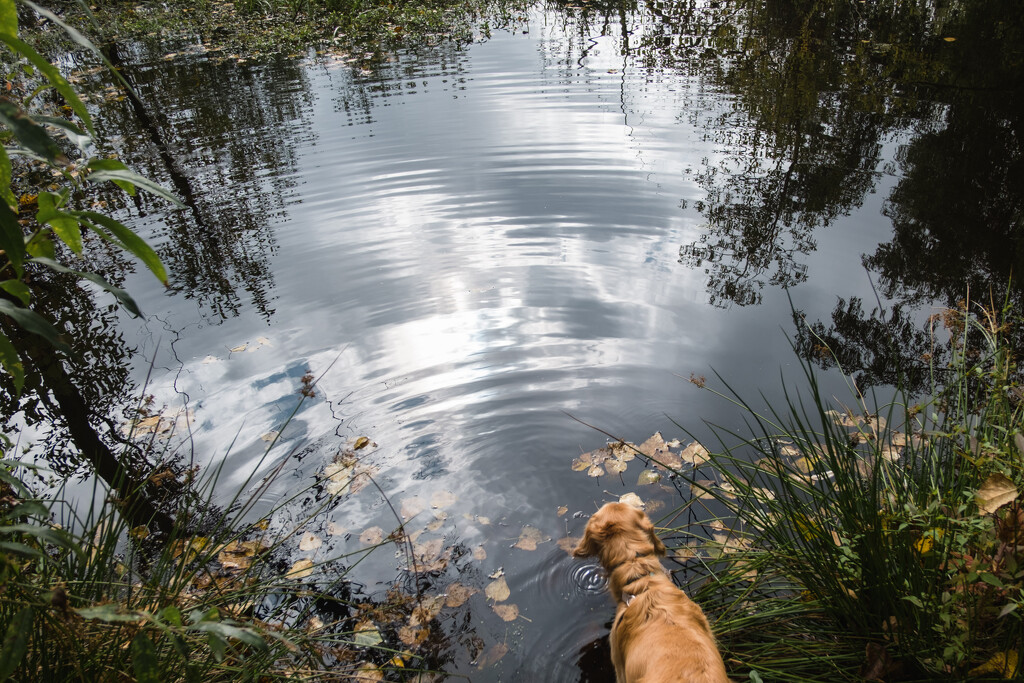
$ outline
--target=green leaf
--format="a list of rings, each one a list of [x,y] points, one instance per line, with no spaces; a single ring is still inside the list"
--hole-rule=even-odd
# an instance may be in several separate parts
[[[6,335],[0,333],[0,364],[10,376],[15,386],[16,395],[20,395],[25,383],[25,377],[24,366],[15,348]]]
[[[8,626],[0,653],[0,681],[4,681],[13,674],[21,662],[27,650],[34,613],[32,607],[23,607],[14,617]]]
[[[5,541],[0,543],[0,549],[9,554],[13,554],[42,560],[46,557],[44,553],[38,549],[31,547],[19,542],[11,542]]]
[[[91,136],[69,121],[63,118],[46,116],[33,114],[31,118],[38,123],[46,124],[63,130],[66,137],[78,147],[83,152],[92,145],[92,140]]]
[[[165,199],[180,207],[184,207],[183,203],[174,195],[155,182],[130,170],[109,169],[111,170],[96,169],[87,175],[85,179],[97,183],[110,180],[133,195],[135,185]]]
[[[107,604],[98,606],[83,608],[77,608],[73,610],[86,619],[95,619],[101,621],[110,623],[121,622],[139,622],[144,620],[145,616],[138,613],[130,612],[123,612],[119,611],[119,606],[115,604]]]
[[[119,222],[105,215],[88,211],[72,212],[80,219],[86,219],[82,224],[106,238],[110,238],[96,224],[109,231],[119,241],[121,246],[141,260],[166,287],[167,283],[167,273],[162,263],[154,250],[142,239],[128,228]]]
[[[142,313],[137,304],[127,291],[112,285],[100,275],[89,272],[70,269],[49,258],[33,258],[30,262],[44,265],[58,272],[67,273],[92,282],[111,294],[135,317],[142,317]]]
[[[29,309],[19,307],[5,299],[0,299],[0,312],[11,317],[23,328],[28,331],[44,338],[56,348],[67,353],[71,351],[70,346],[62,339],[60,334],[52,324],[40,315]]]
[[[65,198],[58,194],[47,192],[39,192],[38,197],[39,210],[36,217],[38,223],[50,225],[59,238],[76,254],[80,254],[83,248],[82,235],[77,218],[70,214],[59,210],[59,206],[63,203]]]
[[[52,241],[49,236],[53,230],[47,227],[29,242],[25,244],[25,250],[29,256],[40,258],[48,258],[52,260],[56,258],[55,249]]]
[[[25,253],[25,238],[15,213],[10,209],[5,201],[0,201],[0,249],[3,249],[8,259],[20,276]]]
[[[31,292],[27,285],[20,280],[10,279],[4,281],[0,281],[0,289],[2,289],[18,299],[27,307],[31,300]]]
[[[162,618],[173,626],[180,628],[183,624],[181,612],[175,605],[170,605],[162,609],[160,613]]]
[[[266,649],[267,645],[264,639],[256,632],[251,629],[242,627],[238,627],[218,621],[202,621],[192,626],[188,629],[218,635],[225,639],[230,638],[238,639],[244,643],[259,649]]]
[[[11,101],[0,99],[0,122],[8,127],[22,146],[50,163],[67,160],[59,147],[44,128],[35,123],[23,110]]]
[[[85,106],[73,88],[54,66],[27,44],[13,36],[0,34],[0,41],[4,42],[14,51],[19,53],[31,62],[38,70],[42,72],[64,98],[75,113],[83,122],[89,132],[93,133],[91,118]]]
[[[18,19],[16,6],[14,0],[0,0],[0,34],[16,37],[18,33]],[[0,680],[2,680],[3,676],[0,676]]]
[[[0,199],[3,199],[11,209],[16,210],[18,205],[17,200],[11,189],[12,175],[12,169],[10,160],[4,147],[0,144]],[[7,0],[0,0],[1,3]]]
[[[136,680],[140,683],[160,683],[161,677],[159,662],[154,644],[144,632],[140,632],[131,641],[131,657]]]
[[[909,602],[914,605],[920,609],[924,609],[924,606],[920,599],[915,596],[911,596],[903,596],[902,599]]]
[[[216,633],[208,633],[208,644],[215,659],[218,663],[223,661],[225,657],[227,642]]]

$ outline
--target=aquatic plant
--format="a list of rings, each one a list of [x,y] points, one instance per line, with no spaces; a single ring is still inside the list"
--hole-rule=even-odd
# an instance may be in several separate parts
[[[700,524],[671,527],[685,542],[675,548],[679,559],[704,565],[687,587],[713,617],[729,662],[750,671],[751,680],[952,680],[1020,677],[1019,648],[1024,639],[1024,515],[1019,494],[1024,486],[1024,435],[1022,431],[1022,386],[1016,365],[1003,340],[1021,320],[1014,311],[966,304],[937,316],[935,323],[949,336],[950,376],[926,401],[900,394],[881,404],[852,388],[848,406],[822,395],[813,370],[805,364],[808,393],[786,393],[786,409],[759,411],[723,383],[724,391],[713,390],[698,377],[694,381],[740,407],[748,417],[744,433],[710,425],[720,444],[695,471],[681,472],[695,494],[687,506],[705,506]]]

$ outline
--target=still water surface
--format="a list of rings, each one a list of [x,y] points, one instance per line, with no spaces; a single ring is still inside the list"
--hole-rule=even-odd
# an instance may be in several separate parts
[[[629,491],[651,501],[655,519],[689,494],[636,485],[639,462],[622,475],[593,478],[570,470],[571,459],[604,443],[606,437],[568,415],[637,443],[656,431],[687,439],[672,420],[706,437],[702,419],[738,429],[742,415],[686,378],[718,372],[741,394],[779,400],[782,377],[800,385],[790,301],[812,321],[829,319],[839,297],[875,298],[862,258],[893,237],[891,194],[904,177],[900,163],[923,113],[941,112],[940,104],[921,104],[914,114],[852,128],[872,135],[844,139],[836,121],[801,131],[765,129],[760,106],[721,75],[727,61],[673,58],[636,47],[666,29],[649,10],[586,16],[564,8],[534,8],[509,31],[496,31],[462,50],[446,44],[407,51],[371,67],[345,56],[243,63],[193,54],[168,60],[140,48],[132,56],[133,78],[153,115],[149,130],[128,108],[107,107],[107,126],[139,130],[120,150],[137,167],[189,198],[188,211],[141,205],[125,210],[125,220],[160,247],[176,289],[165,293],[140,274],[126,283],[148,316],[144,322],[123,320],[124,339],[156,364],[147,390],[171,410],[186,404],[194,415],[190,445],[199,463],[226,462],[223,490],[241,485],[295,406],[304,372],[320,377],[315,393],[286,425],[260,476],[293,452],[293,467],[267,495],[266,505],[311,483],[343,445],[364,434],[377,445],[362,456],[410,530],[454,547],[447,570],[425,582],[437,593],[454,580],[483,589],[502,570],[520,616],[506,623],[481,593],[440,615],[444,667],[476,681],[612,681],[602,642],[613,608],[594,569],[570,558],[556,540],[580,533],[587,513]],[[327,540],[317,557],[358,550],[362,530],[379,525],[387,534],[399,523],[379,492],[370,487],[336,502],[318,530]],[[399,561],[388,546],[361,563],[353,574],[366,594],[378,597],[393,583]],[[710,48],[681,30],[670,39],[700,55]],[[543,540],[533,551],[513,546],[527,525]],[[850,400],[839,375],[828,374],[825,391]],[[842,112],[843,102],[828,95],[821,109]],[[134,375],[140,383],[148,368],[140,359]],[[327,537],[328,521],[348,531]],[[495,663],[496,643],[509,648]]]

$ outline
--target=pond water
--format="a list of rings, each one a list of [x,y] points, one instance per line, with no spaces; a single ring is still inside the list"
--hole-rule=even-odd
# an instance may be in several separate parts
[[[482,592],[439,615],[439,663],[475,681],[613,681],[604,643],[613,608],[593,567],[572,559],[556,541],[580,533],[587,513],[627,492],[640,494],[655,519],[689,498],[685,487],[638,486],[639,460],[624,473],[593,478],[569,468],[574,457],[604,445],[607,433],[639,443],[658,430],[668,439],[707,438],[704,420],[740,430],[743,413],[687,380],[716,372],[758,406],[781,400],[783,381],[802,386],[792,307],[828,327],[839,299],[862,298],[865,313],[877,305],[872,282],[883,284],[882,304],[914,302],[901,315],[917,323],[946,295],[945,282],[973,282],[952,266],[929,280],[901,279],[876,256],[896,252],[926,259],[896,238],[941,210],[941,191],[921,195],[921,173],[954,186],[964,159],[925,166],[991,106],[835,72],[845,64],[886,64],[886,50],[863,51],[861,35],[836,33],[802,57],[796,30],[785,17],[725,17],[654,4],[619,8],[535,7],[466,46],[426,45],[376,61],[345,55],[243,62],[184,46],[169,57],[139,46],[121,54],[148,110],[143,118],[125,102],[104,104],[101,124],[124,159],[188,200],[181,210],[144,199],[122,209],[122,218],[159,248],[173,279],[166,292],[140,272],[125,283],[148,317],[118,322],[124,346],[139,350],[131,377],[170,412],[186,406],[193,418],[188,449],[199,463],[226,463],[220,486],[228,491],[292,458],[262,508],[313,483],[339,451],[363,435],[375,444],[358,452],[392,505],[373,486],[335,500],[315,531],[327,540],[316,556],[357,551],[362,531],[378,525],[386,535],[403,520],[420,541],[443,538],[448,567],[421,579],[426,589],[441,593],[453,580],[482,590],[503,573],[519,616],[506,622]],[[351,574],[365,594],[380,597],[400,573],[393,546],[384,546]],[[840,374],[822,376],[826,393],[853,401]],[[319,378],[314,392],[291,417],[306,372]],[[1019,122],[1005,111],[986,139]],[[1002,275],[1003,264],[976,270],[981,281]],[[891,362],[878,349],[857,359]],[[1019,167],[999,180],[1012,187]],[[280,436],[264,461],[268,437]]]

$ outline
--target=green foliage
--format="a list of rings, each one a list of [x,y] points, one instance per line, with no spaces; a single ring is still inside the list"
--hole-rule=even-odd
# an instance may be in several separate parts
[[[986,676],[1017,677],[1024,601],[1024,451],[1022,387],[1004,339],[1020,321],[1009,310],[972,312],[965,306],[941,316],[950,336],[953,380],[936,388],[930,401],[897,400],[873,410],[856,391],[849,407],[833,404],[821,395],[813,372],[806,366],[810,399],[789,395],[788,410],[760,413],[734,393],[721,394],[749,411],[748,435],[713,427],[725,449],[709,457],[716,483],[691,477],[695,489],[717,506],[718,519],[710,533],[680,530],[699,541],[697,556],[706,561],[714,579],[693,588],[699,601],[718,615],[716,630],[734,658],[778,680],[959,680]]]
[[[81,256],[86,245],[85,234],[91,233],[137,257],[165,285],[168,275],[154,250],[126,226],[108,216],[91,211],[74,210],[71,206],[85,195],[89,186],[110,181],[132,195],[138,187],[178,204],[175,197],[155,183],[130,171],[119,161],[96,156],[93,147],[93,125],[83,101],[56,67],[18,37],[17,13],[12,0],[0,1],[0,40],[26,67],[26,72],[41,81],[22,102],[0,97],[0,122],[8,131],[13,143],[0,151],[0,286],[5,298],[0,299],[0,311],[21,327],[66,353],[70,349],[55,325],[31,309],[32,293],[28,284],[30,267],[41,267],[72,274],[95,283],[112,294],[135,316],[141,311],[126,291],[112,286],[100,275],[65,267],[56,261],[56,244],[62,244],[75,256]],[[12,189],[19,181],[18,174],[34,168],[45,168],[60,179],[59,184],[36,194],[34,215],[30,209],[32,201],[18,202]],[[13,380],[16,390],[20,392],[25,382],[25,366],[18,350],[9,338],[0,333],[0,364]],[[64,116],[52,116],[40,103],[39,93],[53,88],[67,104]],[[75,42],[83,43],[81,35],[68,28]],[[17,168],[12,165],[12,157],[19,161]]]

